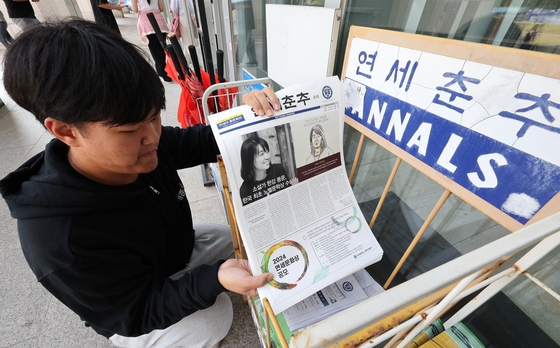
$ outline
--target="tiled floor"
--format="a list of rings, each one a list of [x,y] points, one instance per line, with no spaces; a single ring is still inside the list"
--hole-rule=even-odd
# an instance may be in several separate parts
[[[4,201],[0,201],[0,347],[30,348],[35,347],[79,347],[83,348],[106,347],[113,347],[108,340],[96,334],[92,329],[86,328],[80,319],[41,287],[27,265],[20,248],[15,221],[10,216],[7,206]],[[7,95],[0,85],[0,97],[6,105],[0,107],[0,177],[3,177],[33,155],[42,150],[51,137],[31,114],[17,106]],[[218,192],[214,186],[204,187],[200,167],[180,171],[195,220],[218,223],[227,223]],[[246,347],[251,348],[260,346],[248,305],[244,303],[240,295],[230,293],[234,306],[234,322],[229,334],[221,343],[220,348]],[[176,117],[180,87],[176,83],[166,84],[167,110],[162,111],[163,124],[179,126]],[[123,36],[130,41],[147,49],[138,38],[135,15],[126,13],[125,18],[117,18]],[[0,45],[0,57],[4,56],[5,49]]]

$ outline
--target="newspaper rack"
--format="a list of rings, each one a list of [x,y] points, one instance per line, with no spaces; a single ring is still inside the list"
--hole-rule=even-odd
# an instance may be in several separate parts
[[[539,221],[512,229],[512,233],[457,258],[390,289],[383,293],[297,332],[291,337],[285,338],[279,323],[266,298],[262,299],[265,319],[264,329],[256,322],[267,341],[267,347],[271,347],[269,318],[283,348],[292,347],[374,347],[389,340],[385,347],[404,347],[421,330],[450,309],[460,300],[477,292],[476,296],[445,322],[444,326],[449,327],[469,315],[520,275],[524,275],[560,302],[560,296],[529,273],[527,269],[560,245],[560,214],[557,209],[548,208],[546,216],[540,216]],[[243,243],[240,236],[229,190],[223,161],[219,155],[218,160],[223,189],[224,205],[230,225],[235,253],[238,258],[245,258]],[[255,80],[225,83],[212,86],[203,95],[204,114],[208,116],[207,100],[212,92],[217,89],[256,84],[270,84],[272,80],[266,78]],[[443,194],[421,229],[425,229],[450,194],[456,191],[452,184]],[[371,223],[373,224],[401,161],[399,156],[386,185]],[[513,255],[530,246],[534,246],[516,262],[503,270],[501,266]],[[354,162],[358,162],[365,137],[371,136],[362,134]],[[356,129],[356,123],[347,117],[346,124]],[[354,177],[356,168],[355,164],[350,175],[350,182]],[[250,300],[255,314],[255,304]],[[389,286],[392,276],[384,287]],[[500,273],[493,274],[500,267]],[[402,257],[404,261],[409,253]]]
[[[222,186],[218,188],[223,195],[224,199],[224,207],[230,226],[235,254],[238,259],[246,259],[243,244],[238,227],[230,192],[224,163],[220,154],[217,158]],[[212,92],[222,89],[226,90],[231,88],[257,84],[265,84],[270,85],[273,81],[269,78],[261,78],[256,80],[246,81],[228,82],[213,85],[206,90],[202,98],[203,111],[206,118],[209,116],[208,99],[218,97],[212,96]],[[276,332],[280,333],[278,336],[281,342],[282,348],[289,348],[285,338],[281,333],[281,329],[276,317],[267,299],[262,299],[264,310],[266,327],[264,329],[266,333],[263,337],[267,337],[267,344],[270,348],[270,334],[269,317]],[[254,313],[256,313],[253,302],[251,301]],[[244,297],[244,302],[247,302],[247,297]]]

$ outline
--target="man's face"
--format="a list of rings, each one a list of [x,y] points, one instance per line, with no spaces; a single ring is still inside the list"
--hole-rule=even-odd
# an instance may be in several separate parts
[[[158,163],[157,150],[161,133],[161,124],[160,111],[154,118],[133,125],[126,125],[115,127],[103,125],[99,122],[84,125],[79,135],[80,147],[76,149],[72,148],[69,157],[70,162],[79,172],[92,179],[102,183],[116,185],[129,183],[135,181],[139,173],[147,173],[152,171],[156,168]]]

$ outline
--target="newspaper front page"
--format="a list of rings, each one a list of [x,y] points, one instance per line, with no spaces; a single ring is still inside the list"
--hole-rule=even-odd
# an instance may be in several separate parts
[[[344,98],[342,85],[336,76],[312,83],[290,87],[277,92],[282,108],[272,117],[257,116],[249,106],[242,106],[210,116],[209,120],[225,164],[238,224],[253,274],[271,272],[275,278],[259,290],[259,297],[268,299],[274,311],[279,313],[329,285],[381,259],[383,252],[363,216],[354,197],[345,169],[342,148]]]

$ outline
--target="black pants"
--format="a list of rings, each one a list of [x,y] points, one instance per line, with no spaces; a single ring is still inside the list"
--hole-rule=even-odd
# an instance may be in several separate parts
[[[3,22],[0,22],[0,43],[2,43],[7,49],[8,45],[12,39],[10,35],[7,30],[7,24],[5,21],[1,21]]]
[[[242,64],[245,54],[248,56],[249,62],[247,63],[253,64],[257,64],[257,58],[256,54],[254,38],[251,29],[247,29],[244,33],[240,33],[237,37],[236,58],[237,64]]]
[[[166,57],[165,52],[155,34],[151,34],[147,36],[149,42],[148,47],[155,63],[155,68],[158,75],[164,77],[168,75],[165,70],[166,64]]]

